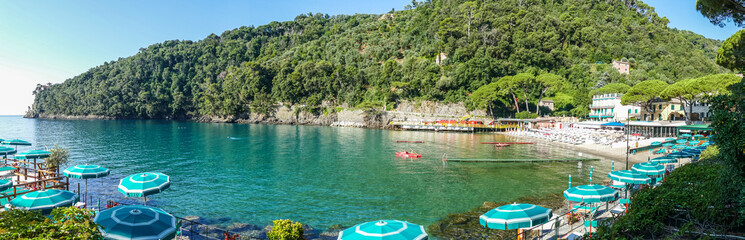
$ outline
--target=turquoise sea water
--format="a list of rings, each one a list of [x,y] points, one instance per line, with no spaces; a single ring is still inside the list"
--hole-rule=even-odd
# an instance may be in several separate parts
[[[148,204],[160,207],[178,216],[197,215],[208,218],[226,218],[233,222],[268,224],[275,219],[291,219],[322,228],[335,224],[349,225],[380,219],[399,219],[421,224],[430,224],[450,213],[469,210],[487,201],[510,201],[523,196],[541,196],[552,193],[559,194],[567,188],[567,175],[572,174],[573,185],[587,183],[590,165],[594,165],[594,181],[604,179],[610,169],[610,160],[588,162],[579,168],[577,163],[442,163],[441,158],[445,152],[451,158],[577,158],[578,153],[552,144],[516,145],[497,150],[490,145],[479,144],[484,141],[522,141],[513,137],[491,134],[446,133],[378,130],[308,126],[223,124],[210,124],[187,122],[127,120],[110,121],[90,120],[41,120],[16,117],[0,117],[0,139],[19,138],[36,143],[30,149],[58,145],[70,148],[72,164],[96,164],[110,168],[113,174],[105,178],[89,180],[89,194],[118,201],[135,202],[141,200],[124,198],[117,190],[119,179],[138,172],[153,171],[165,173],[173,178],[171,188],[148,199]],[[394,152],[401,149],[412,149],[424,155],[422,159],[396,159]],[[395,140],[422,140],[423,144],[401,144]],[[73,189],[83,181],[71,179]]]

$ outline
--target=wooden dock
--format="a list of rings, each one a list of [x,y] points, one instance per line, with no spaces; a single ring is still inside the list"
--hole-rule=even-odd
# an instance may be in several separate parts
[[[530,163],[553,162],[569,162],[590,161],[598,161],[601,159],[593,158],[571,158],[549,159],[476,159],[456,158],[451,159],[446,159],[447,162],[470,162],[493,163]]]

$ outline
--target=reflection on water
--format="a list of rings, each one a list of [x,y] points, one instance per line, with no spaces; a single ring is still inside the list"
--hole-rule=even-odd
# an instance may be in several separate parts
[[[287,218],[320,227],[326,227],[337,223],[347,225],[378,219],[401,219],[422,224],[430,224],[449,213],[468,210],[486,201],[508,201],[527,195],[559,194],[567,187],[567,175],[572,174],[574,184],[583,184],[589,176],[589,165],[595,165],[594,179],[604,179],[610,168],[610,161],[589,162],[579,169],[576,163],[442,163],[441,158],[445,153],[450,158],[558,158],[577,157],[577,153],[552,144],[515,145],[498,150],[492,146],[481,142],[521,141],[512,137],[493,134],[478,134],[395,131],[307,126],[220,124],[165,121],[76,121],[23,119],[19,117],[0,117],[0,138],[20,138],[37,143],[34,147],[59,145],[70,148],[73,164],[97,164],[110,168],[113,173],[107,178],[90,180],[89,192],[115,200],[136,201],[124,199],[116,189],[119,179],[136,172],[157,171],[170,175],[173,182],[170,189],[153,196],[149,203],[163,208],[177,215],[198,215],[210,218],[228,217],[233,221],[267,225],[273,219]],[[395,158],[394,151],[413,150],[424,155],[422,159]],[[426,143],[396,143],[395,140],[422,140]],[[71,180],[75,184],[83,181]]]

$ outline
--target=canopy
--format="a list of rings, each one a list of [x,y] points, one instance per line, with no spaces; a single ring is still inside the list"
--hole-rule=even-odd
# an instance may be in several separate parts
[[[10,201],[8,205],[22,209],[31,210],[42,210],[42,212],[46,214],[50,213],[53,208],[71,206],[78,200],[78,196],[74,193],[69,191],[53,189],[46,190],[41,190],[25,194]],[[9,206],[5,205],[7,209]]]
[[[571,188],[564,191],[564,197],[568,200],[577,202],[588,203],[608,202],[613,201],[618,198],[618,191],[602,185],[588,184],[590,185],[583,185]]]
[[[428,236],[424,227],[404,221],[394,220],[382,220],[378,221],[373,221],[359,224],[350,228],[346,229],[339,233],[338,240],[417,240],[427,239]]]
[[[487,228],[505,230],[533,227],[548,222],[552,216],[552,210],[547,208],[530,204],[524,204],[512,203],[514,204],[504,205],[493,209],[484,214],[479,217],[479,223]]]
[[[687,130],[704,131],[710,131],[712,130],[709,125],[705,124],[700,124],[696,125],[692,125],[678,126],[677,129],[679,130],[683,129]]]
[[[643,162],[641,163],[637,163],[632,166],[632,170],[643,173],[648,176],[653,177],[655,177],[663,175],[665,171],[665,166],[655,163],[647,162]]]
[[[170,177],[162,173],[157,173],[147,172],[145,173],[140,173],[131,175],[121,180],[118,188],[120,192],[129,197],[143,197],[161,192],[170,186]]]
[[[140,239],[145,240],[168,239],[173,239],[178,229],[177,224],[177,219],[172,215],[158,208],[135,205],[118,206],[102,211],[96,215],[93,221],[100,225],[99,229],[105,239]]]
[[[71,178],[84,179],[103,177],[109,175],[110,170],[96,165],[77,165],[64,170],[63,173],[64,175]]]
[[[675,158],[667,156],[663,156],[661,157],[657,157],[650,160],[648,161],[650,162],[659,164],[676,163],[679,161]]]
[[[607,123],[601,124],[601,126],[612,127],[623,127],[624,125],[623,123],[617,122],[611,122]]]
[[[50,156],[51,152],[44,150],[32,150],[28,151],[22,152],[14,156],[15,159],[23,160],[27,159],[31,159],[46,158]]]
[[[13,139],[9,140],[6,140],[2,141],[2,144],[4,145],[8,145],[25,146],[29,146],[33,145],[29,142],[23,140],[17,139]]]
[[[651,181],[650,177],[647,176],[643,173],[631,170],[622,170],[618,171],[613,171],[608,174],[609,178],[612,180],[630,184],[649,184]]]

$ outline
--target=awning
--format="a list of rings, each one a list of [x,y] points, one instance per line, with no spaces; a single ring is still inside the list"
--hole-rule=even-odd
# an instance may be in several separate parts
[[[600,126],[613,127],[623,127],[624,125],[623,123],[617,122],[611,122],[603,124]]]
[[[699,124],[697,125],[692,125],[678,126],[677,129],[680,130],[687,130],[704,131],[710,131],[714,129],[710,128],[710,125],[704,124]]]

